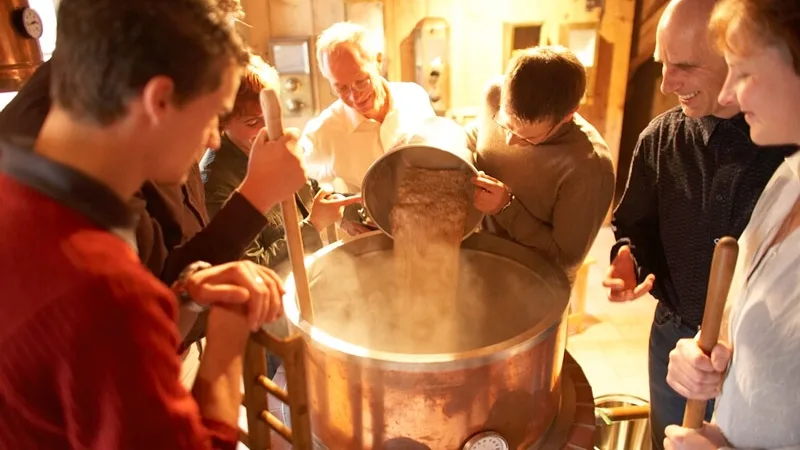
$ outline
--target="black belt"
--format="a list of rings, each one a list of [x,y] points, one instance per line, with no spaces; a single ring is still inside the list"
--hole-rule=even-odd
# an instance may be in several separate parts
[[[659,301],[658,306],[662,315],[663,320],[669,320],[675,323],[679,326],[683,326],[691,329],[696,331],[700,331],[700,325],[696,325],[685,320],[676,312],[669,306],[664,303]]]

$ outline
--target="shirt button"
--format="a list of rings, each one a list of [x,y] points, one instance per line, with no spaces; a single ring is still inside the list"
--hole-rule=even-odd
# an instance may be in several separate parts
[[[716,197],[717,202],[718,201],[722,201],[724,199],[723,195],[719,195],[719,193]]]
[[[719,240],[720,242],[720,238],[717,238],[713,240],[713,241],[715,245],[718,244]]]

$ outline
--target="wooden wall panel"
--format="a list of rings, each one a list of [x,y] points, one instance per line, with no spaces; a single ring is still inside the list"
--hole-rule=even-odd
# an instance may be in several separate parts
[[[345,20],[345,6],[343,0],[311,0],[312,12],[312,33],[314,37],[313,41],[315,42],[317,36],[323,31],[335,23],[340,22]],[[321,111],[337,99],[333,94],[326,79],[320,75],[315,55],[312,55],[312,69],[315,75],[317,98],[317,110]],[[312,53],[316,53],[316,47],[312,44]]]
[[[311,0],[269,0],[270,16],[270,34],[274,37],[292,37],[306,35],[311,35],[313,32],[313,22],[312,5]]]
[[[244,35],[254,52],[267,59],[267,45],[271,36],[270,21],[270,9],[268,1],[258,0],[241,0],[241,3],[246,13],[244,20],[245,24],[240,25]]]
[[[254,51],[269,60],[268,45],[270,39],[290,37],[310,37],[312,44],[312,69],[315,86],[316,112],[326,107],[335,100],[329,89],[327,82],[320,76],[314,55],[315,49],[313,45],[319,33],[333,24],[344,20],[344,6],[345,0],[241,0],[246,13],[245,22],[250,26],[243,26],[243,32]]]
[[[480,104],[484,86],[493,77],[503,72],[506,58],[503,54],[504,24],[543,23],[543,34],[551,43],[558,43],[562,24],[599,22],[599,42],[595,94],[592,105],[581,110],[588,120],[595,124],[607,140],[616,158],[619,144],[630,60],[635,0],[606,0],[602,22],[599,9],[587,10],[584,0],[390,0],[383,0],[385,53],[387,75],[390,80],[414,80],[413,42],[411,36],[417,23],[425,17],[444,17],[450,26],[451,109],[474,108]],[[331,24],[345,19],[345,2],[362,0],[242,0],[248,15],[247,20],[254,27],[247,33],[253,48],[263,52],[270,37],[316,36]],[[326,82],[319,74],[314,63],[319,108],[323,108],[333,101]],[[657,10],[663,0],[638,0],[648,2],[649,8]]]
[[[635,47],[632,52],[629,81],[638,68],[638,67],[652,58],[655,50],[656,33],[659,20],[669,2],[664,1],[660,1],[661,6],[652,11],[646,16],[642,13],[641,19],[635,28],[638,28],[637,34],[633,39],[635,42]]]
[[[345,20],[345,6],[343,0],[311,0],[312,16],[312,32],[317,35],[335,23]]]
[[[385,53],[388,78],[393,81],[409,81],[413,79],[413,43],[411,36],[417,23],[427,15],[427,0],[384,0]]]
[[[612,45],[613,49],[610,62],[611,66],[608,82],[604,85],[607,95],[605,114],[605,126],[601,128],[603,135],[611,150],[615,164],[618,160],[619,148],[625,107],[631,54],[631,46],[635,7],[635,0],[616,0],[607,2],[607,9],[601,24],[600,35],[602,40]]]

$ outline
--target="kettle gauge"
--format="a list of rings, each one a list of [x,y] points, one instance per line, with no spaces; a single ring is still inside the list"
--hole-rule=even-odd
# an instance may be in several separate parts
[[[509,444],[501,435],[495,432],[488,431],[479,433],[473,436],[466,442],[462,448],[462,450],[509,450]]]
[[[33,39],[39,39],[43,33],[43,28],[42,19],[35,10],[29,7],[24,7],[16,9],[12,13],[12,21],[18,33],[26,38]]]

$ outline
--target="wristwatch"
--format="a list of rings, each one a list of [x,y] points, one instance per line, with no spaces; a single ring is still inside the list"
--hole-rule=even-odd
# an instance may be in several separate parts
[[[509,199],[507,203],[500,209],[496,212],[493,214],[495,215],[499,214],[503,212],[508,208],[509,208],[516,198],[514,194],[509,192]]]
[[[207,310],[209,306],[196,303],[191,297],[186,288],[186,284],[190,276],[199,271],[212,267],[212,265],[203,261],[196,261],[185,268],[178,277],[177,281],[173,284],[172,289],[178,299],[179,305],[195,313],[200,313]]]

